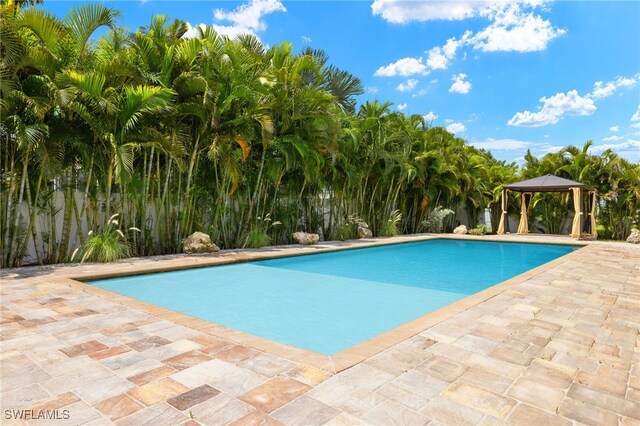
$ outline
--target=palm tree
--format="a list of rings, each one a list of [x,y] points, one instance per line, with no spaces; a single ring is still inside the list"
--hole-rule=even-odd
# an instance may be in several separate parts
[[[165,16],[154,16],[148,25],[132,32],[117,26],[118,12],[97,3],[75,8],[62,20],[32,5],[37,1],[4,2],[0,9],[0,137],[4,146],[0,158],[0,240],[2,266],[19,265],[34,247],[38,263],[67,261],[74,241],[84,242],[87,229],[99,229],[114,212],[123,225],[142,229],[128,238],[133,254],[172,253],[180,250],[180,241],[194,230],[205,230],[226,248],[244,245],[248,235],[287,244],[293,231],[322,229],[326,237],[351,237],[356,217],[368,221],[376,234],[400,214],[402,232],[419,232],[421,222],[435,206],[466,210],[472,225],[483,207],[499,212],[498,197],[505,182],[552,173],[595,186],[601,196],[598,217],[603,227],[601,235],[621,238],[639,218],[640,168],[608,150],[596,156],[590,143],[537,158],[528,153],[523,168],[497,160],[489,153],[472,147],[442,128],[428,126],[422,118],[391,111],[392,103],[376,101],[356,105],[363,86],[357,77],[330,64],[327,53],[309,48],[296,54],[289,42],[266,48],[256,37],[245,35],[232,39],[218,34],[210,27],[198,27],[195,38],[184,38],[188,24]],[[534,200],[534,214],[550,223],[569,201],[556,197]],[[281,222],[280,227],[268,227],[267,216]],[[108,29],[97,38],[98,29]]]

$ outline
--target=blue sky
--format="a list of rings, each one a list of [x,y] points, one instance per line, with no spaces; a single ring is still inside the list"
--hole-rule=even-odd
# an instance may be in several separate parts
[[[362,1],[308,1],[248,0],[244,2],[216,1],[104,1],[122,12],[121,24],[133,29],[148,23],[152,15],[161,13],[187,21],[192,25],[214,25],[220,32],[231,35],[243,32],[255,33],[267,46],[290,40],[298,51],[306,46],[326,50],[334,64],[360,77],[367,89],[360,102],[376,99],[394,102],[394,108],[409,114],[422,114],[434,125],[444,126],[476,146],[491,150],[497,158],[519,162],[528,148],[538,156],[568,144],[581,145],[593,139],[595,153],[610,147],[632,161],[640,161],[640,1],[547,1],[541,0],[507,1],[476,0],[468,1],[415,1],[384,0]],[[45,8],[62,17],[78,2],[50,1],[44,3]]]

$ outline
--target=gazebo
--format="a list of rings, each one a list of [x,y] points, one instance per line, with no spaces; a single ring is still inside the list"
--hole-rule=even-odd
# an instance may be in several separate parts
[[[543,176],[503,186],[502,199],[502,212],[497,233],[504,234],[509,231],[508,226],[508,191],[521,192],[521,206],[520,219],[517,234],[524,234],[529,233],[529,227],[527,213],[533,194],[539,192],[572,192],[575,213],[570,234],[572,238],[579,238],[583,232],[595,237],[597,236],[595,215],[596,203],[596,190],[584,184],[555,176],[551,175]],[[586,212],[590,216],[588,220],[583,220],[584,194],[587,194]]]

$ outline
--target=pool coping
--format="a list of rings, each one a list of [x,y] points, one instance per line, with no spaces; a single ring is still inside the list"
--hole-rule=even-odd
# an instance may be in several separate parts
[[[521,236],[497,237],[489,236],[479,237],[439,234],[433,235],[415,234],[397,237],[324,243],[318,246],[288,246],[270,247],[269,251],[261,250],[224,251],[211,255],[175,258],[167,265],[118,265],[123,267],[100,273],[83,273],[54,278],[55,282],[116,302],[120,304],[201,332],[253,348],[280,357],[315,367],[334,374],[349,368],[449,318],[498,295],[518,284],[526,281],[578,255],[589,242],[570,240],[553,241],[543,240],[533,241]],[[172,271],[253,261],[340,251],[438,239],[450,239],[494,242],[547,244],[583,246],[573,251],[474,294],[452,303],[332,355],[326,355],[271,340],[162,307],[88,284],[83,281]]]

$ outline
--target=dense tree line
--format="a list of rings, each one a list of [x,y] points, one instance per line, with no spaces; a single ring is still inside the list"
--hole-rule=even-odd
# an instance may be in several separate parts
[[[481,209],[489,206],[497,213],[501,185],[545,171],[579,179],[599,189],[606,201],[598,212],[611,237],[622,237],[618,224],[638,222],[639,168],[608,151],[597,157],[583,150],[569,148],[539,160],[529,155],[522,170],[470,145],[439,127],[432,127],[421,118],[392,111],[390,103],[368,102],[358,107],[356,97],[364,91],[358,78],[331,65],[325,52],[309,49],[296,53],[288,42],[266,49],[256,37],[245,35],[232,40],[208,28],[199,28],[197,37],[185,38],[187,23],[155,15],[149,25],[132,32],[116,25],[119,12],[96,3],[79,6],[62,21],[35,6],[3,4],[0,29],[1,155],[0,249],[3,267],[20,265],[29,245],[35,245],[37,263],[68,261],[74,252],[73,240],[85,245],[105,234],[127,242],[127,256],[180,252],[182,239],[197,229],[209,233],[223,248],[288,243],[294,230],[322,231],[326,239],[353,238],[353,224],[358,218],[368,222],[375,235],[419,232],[434,207],[465,208],[473,226]],[[61,192],[65,200],[60,209],[53,197]],[[89,234],[73,223],[85,223]],[[551,200],[550,205],[562,205],[563,200]]]

